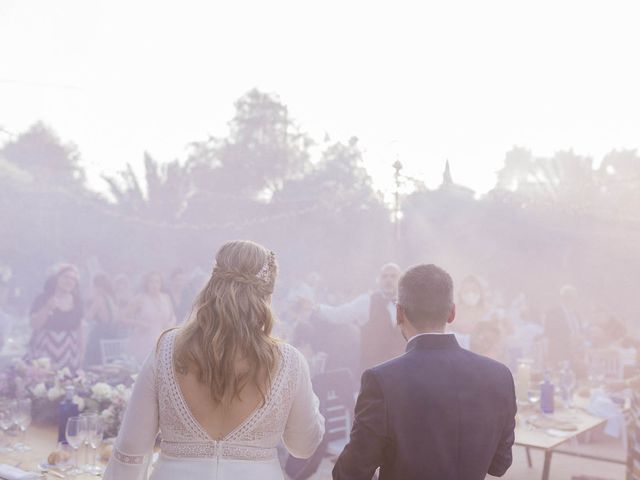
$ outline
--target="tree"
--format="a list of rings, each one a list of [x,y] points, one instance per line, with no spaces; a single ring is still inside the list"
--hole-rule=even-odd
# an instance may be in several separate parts
[[[362,288],[373,280],[380,266],[391,259],[392,235],[389,211],[378,192],[373,189],[371,179],[362,163],[362,156],[356,136],[345,142],[326,144],[319,160],[307,174],[300,178],[287,180],[281,189],[272,198],[272,210],[276,212],[297,211],[308,211],[283,222],[283,228],[272,231],[274,245],[282,244],[292,262],[287,268],[301,275],[310,271],[322,272],[329,284],[344,292],[348,292],[355,286]],[[282,235],[282,231],[295,232],[295,242]],[[341,265],[350,265],[350,274],[347,278]]]
[[[507,152],[503,168],[498,173],[496,188],[497,192],[491,192],[495,197],[501,191],[511,191],[517,194],[514,198],[518,198],[523,203],[559,203],[574,208],[583,208],[593,206],[599,199],[599,187],[598,180],[591,158],[578,155],[571,150],[556,152],[552,158],[534,157],[529,150],[518,147],[514,147],[511,151]]]
[[[604,198],[602,207],[611,212],[619,212],[636,219],[640,218],[637,211],[637,207],[640,203],[640,157],[636,150],[614,150],[605,156],[597,173],[599,178]]]
[[[80,164],[80,155],[75,145],[70,143],[64,144],[53,130],[41,122],[37,122],[25,132],[20,134],[16,139],[5,144],[0,152],[8,162],[12,163],[37,178],[40,184],[45,184],[51,188],[65,188],[73,190],[82,189],[85,179],[85,173]]]
[[[166,222],[179,220],[187,206],[189,198],[193,191],[191,175],[187,167],[180,164],[177,160],[160,166],[149,154],[145,152],[144,159],[145,177],[143,182],[135,172],[131,164],[127,164],[126,169],[115,177],[103,176],[119,209],[125,213],[139,216],[143,218]]]
[[[202,191],[210,190],[245,196],[251,198],[268,198],[281,188],[285,180],[302,175],[310,167],[308,149],[312,142],[306,134],[302,133],[289,116],[287,107],[275,96],[253,89],[235,103],[236,112],[229,125],[230,130],[227,138],[210,137],[207,141],[196,143],[189,163],[198,173],[198,189]]]

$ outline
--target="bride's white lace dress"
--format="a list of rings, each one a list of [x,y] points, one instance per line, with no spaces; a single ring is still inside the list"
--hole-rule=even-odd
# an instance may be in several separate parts
[[[276,447],[282,439],[288,450],[296,457],[309,457],[315,450],[324,434],[324,419],[319,412],[317,398],[312,391],[308,365],[301,353],[287,343],[280,344],[281,358],[265,402],[235,429],[220,440],[212,439],[190,412],[176,379],[173,364],[173,347],[177,330],[164,334],[156,354],[148,358],[138,377],[110,460],[104,478],[108,480],[146,480],[148,471],[153,470],[149,478],[153,480],[257,479],[266,480],[280,480],[284,478],[277,456]],[[158,431],[162,437],[159,459],[153,467],[149,467]]]

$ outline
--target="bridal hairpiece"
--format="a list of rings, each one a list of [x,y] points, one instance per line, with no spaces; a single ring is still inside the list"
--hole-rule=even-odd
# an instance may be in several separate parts
[[[275,269],[275,254],[273,251],[269,251],[266,261],[259,272],[255,274],[255,278],[256,278],[268,284],[271,282]],[[213,269],[212,275],[218,274],[242,283],[253,283],[250,279],[251,275],[244,275],[237,272],[227,271],[220,267],[216,264]]]
[[[272,276],[275,264],[275,253],[270,250],[268,255],[267,260],[261,269],[256,275],[260,279],[268,283],[269,283]]]

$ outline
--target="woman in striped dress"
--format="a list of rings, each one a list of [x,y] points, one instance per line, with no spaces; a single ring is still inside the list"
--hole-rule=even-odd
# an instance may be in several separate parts
[[[53,274],[46,281],[43,291],[35,300],[32,306],[30,314],[32,333],[29,356],[33,358],[48,357],[57,368],[67,367],[73,372],[81,367],[83,354],[82,322],[83,312],[83,304],[79,293],[78,282],[79,275],[76,267],[70,264],[63,264],[56,267]]]

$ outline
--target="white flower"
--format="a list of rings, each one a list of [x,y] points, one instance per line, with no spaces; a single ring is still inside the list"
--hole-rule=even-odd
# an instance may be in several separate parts
[[[64,368],[58,372],[57,376],[61,379],[67,377],[71,377],[71,373],[68,367],[66,367]]]
[[[77,395],[76,394],[73,398],[73,403],[77,405],[78,407],[78,409],[81,413],[85,408],[85,402],[83,398]]]
[[[100,416],[103,421],[108,422],[112,421],[114,417],[114,412],[112,407],[110,407],[101,412]]]
[[[47,370],[51,369],[51,362],[49,358],[47,357],[42,357],[33,361],[34,366],[42,369]]]
[[[39,398],[43,398],[48,395],[47,394],[47,389],[44,383],[38,383],[36,386],[31,389],[32,392],[35,397]]]
[[[112,399],[113,393],[113,389],[110,385],[101,382],[96,384],[91,388],[92,396],[95,400],[99,402]]]
[[[58,385],[57,384],[50,388],[47,394],[49,401],[55,401],[65,395],[65,391]]]

